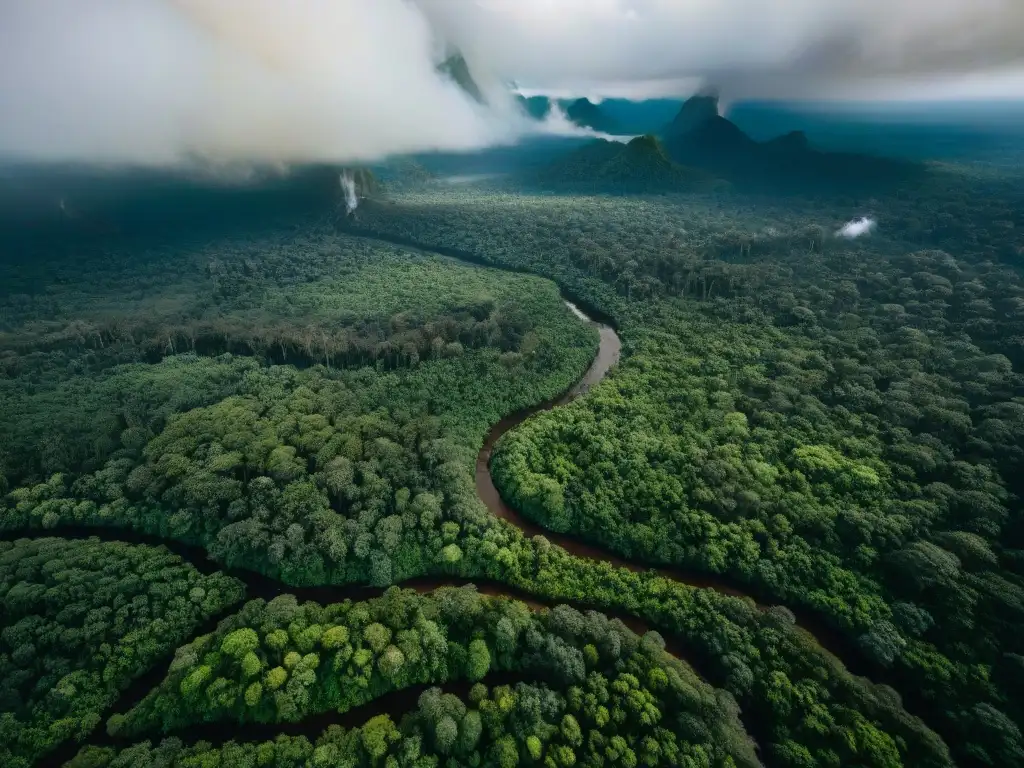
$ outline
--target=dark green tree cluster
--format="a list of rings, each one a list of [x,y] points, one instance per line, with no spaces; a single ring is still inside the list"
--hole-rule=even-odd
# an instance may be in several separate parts
[[[572,529],[583,532],[583,502],[604,510],[618,549],[632,546],[622,512],[664,525],[639,539],[675,563],[704,564],[675,530],[677,511],[716,561],[711,567],[767,597],[813,605],[831,615],[864,649],[845,659],[874,658],[871,679],[891,681],[968,761],[1014,763],[1016,745],[1008,693],[1015,657],[1002,643],[1015,615],[1011,499],[1002,481],[1012,474],[1015,379],[998,358],[1014,284],[1004,268],[959,253],[951,303],[937,282],[928,303],[897,294],[943,269],[938,263],[901,275],[903,248],[885,239],[843,246],[827,235],[849,212],[795,211],[741,198],[617,199],[487,195],[474,199],[439,188],[409,195],[391,210],[365,205],[361,223],[390,226],[395,238],[434,241],[453,255],[553,277],[571,295],[615,318],[624,338],[625,363],[611,384],[579,404],[525,428],[538,449],[526,457],[532,512],[561,495]],[[314,314],[347,329],[364,321],[380,335],[417,329],[451,309],[472,318],[479,299],[494,299],[484,325],[513,305],[526,318],[512,348],[498,334],[459,355],[426,356],[392,370],[262,365],[225,358],[201,363],[242,367],[192,402],[137,422],[84,427],[77,444],[92,447],[88,434],[114,435],[94,453],[13,473],[0,513],[6,530],[73,524],[132,528],[201,544],[221,560],[300,584],[351,581],[385,584],[424,572],[500,581],[543,598],[640,618],[684,646],[708,681],[733,695],[768,761],[782,765],[950,765],[946,745],[905,710],[894,690],[854,676],[796,626],[785,609],[758,610],[751,602],[570,554],[493,517],[480,503],[473,486],[474,458],[488,428],[508,413],[554,396],[578,378],[593,353],[597,334],[570,316],[551,283],[415,259],[409,270],[348,261],[329,241],[292,232],[276,242],[250,243],[216,261],[199,259],[195,315],[169,313],[169,328],[203,321],[203,306],[250,321],[264,303],[281,327],[302,328]],[[19,367],[18,393],[50,392],[44,374],[86,372],[73,392],[89,393],[96,372],[119,358],[85,346],[49,351]],[[585,732],[579,747],[536,730],[542,762],[573,758],[631,759],[608,742],[591,748],[591,732],[563,686],[567,706],[541,720],[560,729],[568,711]],[[245,661],[203,646],[194,666],[219,670],[196,687],[240,711],[253,680],[230,687]],[[322,647],[272,657],[258,632],[260,677],[278,666],[308,681],[303,661]],[[884,409],[911,403],[906,423],[856,403],[871,380]],[[953,719],[934,719],[913,696],[942,687]],[[947,641],[938,626],[978,584],[989,591],[956,614],[963,619]],[[168,281],[158,278],[132,298],[142,307],[165,307]],[[415,626],[378,621],[410,670],[415,668],[395,637]],[[934,475],[889,453],[892,446],[934,462]],[[431,711],[448,713],[458,744],[465,716],[451,703]],[[442,717],[424,721],[420,744],[434,745]],[[981,282],[997,314],[968,298]],[[909,345],[894,366],[887,351],[906,336]],[[992,224],[984,249],[1008,242]],[[22,430],[26,447],[54,432]],[[425,289],[408,285],[433,270],[439,277]],[[593,500],[577,489],[582,471],[593,484]],[[516,743],[521,762],[534,757],[528,740]],[[928,351],[903,325],[921,330],[933,347]],[[480,763],[489,764],[491,742],[479,741]],[[370,686],[385,677],[372,654]],[[668,764],[681,755],[656,737]],[[413,325],[392,327],[391,319],[408,311]],[[654,752],[628,743],[639,764]],[[919,658],[930,673],[902,675]],[[66,315],[87,315],[82,297]],[[27,316],[43,307],[18,299]],[[860,535],[849,549],[835,542]]]
[[[531,179],[541,186],[560,190],[595,191],[609,190],[617,194],[698,191],[708,191],[723,184],[710,174],[681,166],[670,159],[659,139],[653,135],[637,136],[627,143],[598,139],[558,159],[543,168]]]
[[[164,549],[113,542],[43,538],[0,543],[0,760],[5,767],[24,768],[64,740],[83,740],[101,721],[103,714],[124,688],[194,634],[198,626],[244,598],[242,583],[218,573],[206,577]]]
[[[78,473],[95,471],[109,459],[136,456],[150,439],[161,430],[170,415],[213,403],[233,394],[246,373],[259,368],[256,360],[240,357],[214,359],[180,355],[155,365],[131,364],[110,368],[93,376],[81,375],[41,380],[0,377],[0,400],[4,405],[1,417],[5,439],[0,448],[0,490],[5,490],[3,476],[9,488],[43,481],[56,473]]]
[[[617,304],[606,288],[628,298],[685,297],[705,302],[718,298],[740,298],[743,311],[771,288],[792,291],[793,283],[805,280],[827,292],[855,274],[888,273],[891,259],[924,248],[940,248],[955,255],[962,266],[971,263],[1014,276],[1012,265],[1024,250],[1019,212],[1024,206],[1017,178],[993,178],[991,173],[956,168],[930,174],[926,182],[881,199],[831,196],[824,199],[784,198],[732,195],[680,195],[661,197],[606,195],[529,195],[519,189],[501,190],[454,187],[404,192],[389,205],[369,206],[361,212],[360,225],[425,247],[456,248],[488,263],[532,271],[550,278],[610,313]],[[849,243],[832,234],[846,221],[866,211],[883,210],[879,231],[893,236]],[[999,278],[985,282],[988,290],[1001,291]]]
[[[793,614],[781,606],[762,611],[750,600],[727,596],[712,590],[695,588],[652,571],[635,572],[600,561],[582,560],[539,536],[527,539],[510,527],[490,527],[481,535],[466,538],[466,573],[480,574],[558,602],[564,601],[614,613],[620,611],[642,618],[648,625],[681,642],[705,679],[731,693],[740,704],[746,726],[775,764],[798,766],[893,765],[952,766],[947,746],[925,724],[906,713],[898,694],[889,687],[855,677],[803,630],[794,626]]]
[[[5,530],[78,524],[122,526],[204,546],[224,564],[260,571],[293,584],[367,582],[382,586],[458,562],[459,512],[453,510],[454,497],[449,489],[473,454],[452,442],[453,420],[472,441],[503,414],[560,393],[582,372],[592,348],[594,332],[574,319],[554,295],[539,299],[558,312],[558,324],[572,331],[556,345],[554,329],[545,329],[529,359],[509,365],[504,353],[491,348],[459,359],[433,361],[414,370],[382,376],[371,370],[331,373],[323,369],[300,371],[285,366],[251,369],[236,386],[239,395],[171,417],[160,434],[119,453],[99,471],[77,477],[56,474],[45,482],[12,490],[0,518]]]
[[[343,516],[355,501],[391,513],[409,488],[411,504],[416,485],[378,483],[357,499],[336,501],[312,478],[320,472],[315,456],[326,445],[364,446],[352,480],[357,486],[363,467],[384,478],[378,459],[395,458],[396,477],[423,477],[442,509],[432,532],[438,557],[405,561],[392,558],[391,580],[404,577],[396,563],[472,578],[487,576],[557,601],[572,601],[636,615],[684,641],[700,659],[705,675],[740,699],[767,753],[795,766],[815,755],[823,764],[888,764],[895,749],[901,761],[929,765],[946,765],[945,746],[901,709],[899,701],[855,680],[785,622],[771,621],[737,600],[704,594],[679,584],[574,558],[541,540],[531,541],[480,506],[472,482],[475,453],[486,430],[505,414],[553,396],[577,379],[592,354],[595,334],[561,307],[553,288],[533,281],[534,294],[519,299],[530,310],[540,342],[534,362],[509,371],[498,350],[484,349],[394,372],[305,370],[280,365],[248,373],[229,401],[181,417],[181,430],[173,419],[156,440],[161,449],[110,462],[103,470],[82,477],[64,476],[9,495],[3,521],[8,528],[76,523],[136,527],[201,543],[215,552],[222,530],[238,531],[230,540],[247,552],[245,530],[267,546],[231,562],[307,584],[324,577],[325,548],[340,539],[310,536],[322,522],[341,523],[347,572],[332,571],[332,578],[370,579],[373,560],[353,556],[360,537],[344,538],[362,521],[373,519],[361,508],[356,519]],[[296,483],[311,493],[290,509],[281,494]],[[272,516],[248,492],[271,488]],[[269,557],[283,552],[290,571],[276,570]],[[377,525],[370,525],[362,541],[377,549]],[[226,450],[223,441],[237,438],[244,451]],[[265,462],[275,453],[282,461],[271,471]],[[129,486],[129,479],[148,478],[146,486]],[[189,524],[175,534],[170,522]],[[373,429],[353,435],[347,428]],[[791,704],[775,705],[780,696]]]
[[[184,768],[203,764],[234,768],[256,765],[272,768],[319,768],[330,765],[362,767],[429,768],[445,765],[564,768],[576,765],[633,768],[639,765],[689,767],[759,765],[748,748],[733,754],[700,742],[706,736],[704,723],[690,714],[658,711],[651,684],[627,672],[610,679],[595,672],[582,684],[563,691],[545,684],[521,683],[491,687],[475,683],[465,699],[434,687],[421,694],[417,707],[397,724],[387,715],[376,716],[358,728],[329,727],[314,743],[304,736],[282,736],[259,743],[228,743],[218,747],[202,741],[190,747],[174,736],[157,744],[146,742],[124,749],[86,747],[68,764],[68,768]]]
[[[344,368],[400,368],[431,360],[457,358],[474,349],[498,350],[501,364],[512,370],[551,364],[551,342],[565,344],[553,330],[553,309],[561,312],[554,287],[532,277],[483,270],[430,255],[340,236],[320,227],[280,243],[266,236],[239,241],[222,239],[185,253],[166,254],[162,272],[144,255],[133,261],[118,251],[120,271],[110,272],[110,254],[87,254],[76,264],[82,275],[73,281],[62,273],[47,293],[9,296],[0,317],[0,395],[6,404],[0,423],[14,438],[0,450],[0,472],[11,486],[38,481],[54,473],[92,471],[117,451],[132,450],[161,429],[167,414],[211,403],[234,393],[240,377],[263,361]],[[191,354],[210,357],[233,352],[233,359],[193,361]],[[18,272],[0,260],[0,282]],[[121,291],[130,297],[121,302],[105,296]]]
[[[684,665],[664,652],[664,643],[655,632],[640,638],[620,623],[595,612],[581,613],[565,606],[534,614],[525,604],[504,598],[482,598],[471,588],[444,588],[424,596],[392,587],[381,599],[324,606],[298,602],[290,595],[250,603],[213,633],[180,648],[166,680],[133,710],[110,721],[111,732],[135,738],[150,732],[178,730],[196,722],[219,720],[286,722],[327,710],[344,712],[392,690],[453,680],[481,681],[497,670],[546,681],[555,689],[542,696],[533,689],[496,688],[491,701],[482,685],[469,697],[480,711],[471,717],[459,699],[429,691],[421,699],[415,726],[428,734],[426,745],[434,755],[455,754],[473,764],[481,759],[474,753],[484,728],[494,749],[508,752],[513,765],[521,753],[539,762],[545,751],[560,765],[574,765],[577,750],[620,755],[612,764],[635,765],[638,758],[646,765],[677,765],[684,759],[722,764],[757,764],[730,697],[718,696]]]

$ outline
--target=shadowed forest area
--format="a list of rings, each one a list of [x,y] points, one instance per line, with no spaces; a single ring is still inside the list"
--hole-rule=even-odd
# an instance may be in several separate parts
[[[1024,766],[1024,644],[1024,528],[1020,508],[1024,423],[1024,188],[1009,169],[935,161],[862,166],[854,155],[750,139],[741,165],[724,128],[694,102],[675,124],[681,133],[568,147],[552,162],[523,163],[523,172],[452,181],[416,157],[357,174],[358,208],[346,212],[334,169],[311,169],[243,193],[178,180],[128,196],[116,184],[93,198],[62,181],[20,201],[0,222],[0,763],[18,768],[66,763],[75,768],[321,766],[969,766]],[[836,233],[855,218],[870,217],[876,229],[854,240]]]

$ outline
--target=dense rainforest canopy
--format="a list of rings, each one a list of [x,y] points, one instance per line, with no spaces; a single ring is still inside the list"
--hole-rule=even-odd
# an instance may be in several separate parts
[[[89,735],[126,686],[192,636],[204,621],[240,604],[245,592],[242,583],[218,573],[203,575],[164,549],[95,540],[73,541],[52,538],[0,541],[0,712],[0,763],[13,768],[31,765],[31,761],[65,739],[81,739]]]
[[[1024,525],[1018,512],[1024,412],[1021,193],[996,170],[935,167],[876,199],[848,196],[763,198],[716,186],[676,165],[656,139],[565,158],[593,195],[522,192],[522,178],[463,185],[414,173],[365,200],[351,217],[325,210],[220,233],[20,240],[0,260],[0,613],[4,765],[184,766],[874,766],[1023,765]],[[507,417],[556,399],[582,377],[605,338],[563,303],[567,297],[618,331],[622,361],[586,395],[525,420]],[[877,218],[877,234],[853,241],[832,234],[864,213]],[[702,191],[646,197],[692,178]],[[507,506],[485,495],[491,475]]]
[[[1015,505],[1021,450],[1021,313],[1024,283],[1012,260],[1022,247],[1014,222],[1020,215],[1019,194],[1000,180],[974,181],[987,195],[966,199],[951,177],[939,174],[911,198],[893,200],[880,224],[894,235],[853,242],[833,236],[847,214],[832,214],[817,201],[782,205],[752,200],[749,213],[709,200],[582,198],[535,198],[504,210],[504,191],[492,191],[491,204],[453,194],[446,198],[409,195],[404,217],[366,215],[374,225],[421,242],[449,244],[555,276],[617,317],[627,344],[625,361],[607,383],[571,406],[540,415],[501,440],[493,457],[492,472],[506,500],[551,531],[582,535],[633,561],[720,574],[764,600],[781,599],[840,630],[867,670],[892,682],[968,759],[999,764],[1020,759],[1019,632],[1023,612],[1021,519]]]

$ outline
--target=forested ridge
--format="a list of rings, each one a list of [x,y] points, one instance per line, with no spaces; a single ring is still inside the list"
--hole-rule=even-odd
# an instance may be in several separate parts
[[[118,530],[192,545],[235,574],[254,573],[318,598],[251,600],[201,638],[191,633],[213,609],[105,682],[73,728],[62,710],[24,704],[50,736],[31,736],[35,758],[111,713],[103,743],[80,751],[73,766],[320,765],[888,765],[1017,764],[1021,759],[1015,687],[1019,581],[1014,502],[1017,275],[1004,261],[1017,247],[1012,203],[959,200],[973,212],[953,221],[930,215],[928,205],[951,206],[945,186],[918,202],[897,198],[881,226],[900,234],[851,244],[829,235],[843,215],[811,201],[803,210],[742,197],[580,198],[446,191],[430,181],[386,205],[365,204],[350,224],[514,271],[500,272],[345,235],[313,220],[258,236],[156,246],[144,255],[69,252],[47,292],[31,258],[6,264],[4,308],[0,530],[5,534],[98,530],[104,542],[34,538],[10,546],[44,548],[40,563],[88,546],[93,569],[145,545],[115,544]],[[623,364],[585,398],[533,417],[504,435],[494,454],[492,475],[509,503],[554,532],[570,532],[639,563],[706,571],[764,603],[572,553],[491,514],[476,495],[472,472],[489,428],[507,415],[555,398],[580,378],[597,348],[597,332],[565,308],[558,289],[615,324],[623,340]],[[274,737],[274,723],[329,723],[379,698],[427,688],[397,713]],[[824,620],[843,636],[842,659],[871,678],[854,677],[777,603]],[[163,681],[129,709],[113,707],[117,691],[177,648]],[[360,584],[381,588],[411,580],[431,587],[426,594],[390,589],[377,599],[341,600]],[[524,602],[439,585],[474,581],[537,599]],[[166,595],[196,592],[188,578],[225,578],[174,571]],[[189,725],[222,723],[227,738],[196,742]],[[103,642],[135,648],[138,635],[120,621]],[[9,591],[19,595],[42,577],[20,569]],[[641,620],[637,634],[599,612]],[[54,605],[83,599],[53,590]]]

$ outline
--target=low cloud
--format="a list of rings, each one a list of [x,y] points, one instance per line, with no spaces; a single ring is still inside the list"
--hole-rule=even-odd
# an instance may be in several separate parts
[[[614,135],[598,131],[588,127],[578,125],[570,120],[563,108],[558,102],[553,100],[546,115],[543,120],[530,122],[525,129],[525,134],[535,136],[541,135],[571,138],[591,138],[624,143],[635,137],[631,135]]]
[[[969,74],[1011,68],[1018,72],[1010,91],[1024,97],[1024,3],[1016,0],[818,0],[503,0],[418,0],[438,30],[528,88],[588,93],[604,86],[625,91],[630,83],[646,83],[662,94],[675,83],[693,92],[692,80],[717,83],[726,97],[867,94],[880,88],[898,92],[901,81],[912,91],[924,81],[955,80]]]
[[[156,164],[257,162],[360,161],[394,153],[433,149],[466,149],[514,140],[522,127],[499,93],[487,109],[470,99],[457,85],[435,72],[440,43],[423,14],[403,0],[7,0],[0,10],[0,155],[18,159]]]
[[[529,122],[508,95],[509,82],[543,91],[594,96],[630,94],[686,95],[707,81],[720,86],[724,98],[899,93],[899,87],[920,89],[945,77],[973,83],[999,68],[998,93],[1023,92],[1024,52],[1024,4],[1018,0],[931,0],[924,9],[918,0],[413,0],[0,0],[0,159],[172,165],[290,164],[301,162],[353,162],[424,150],[465,150],[511,142],[538,130],[556,134],[575,131],[556,115],[540,126]],[[434,68],[452,49],[463,52],[487,103],[480,104]]]
[[[876,221],[869,217],[863,217],[849,221],[835,233],[837,237],[849,239],[854,239],[872,233],[877,225]]]

